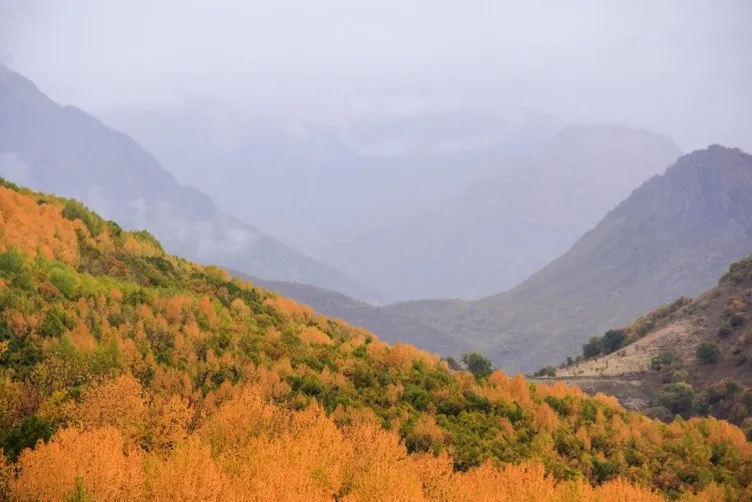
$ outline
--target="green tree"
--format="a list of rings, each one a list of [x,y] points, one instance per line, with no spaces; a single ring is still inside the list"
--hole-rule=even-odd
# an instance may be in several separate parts
[[[679,369],[683,366],[683,362],[680,356],[674,352],[666,351],[668,352],[663,352],[651,359],[651,368],[656,371],[660,371],[664,369]]]
[[[716,362],[720,356],[720,352],[717,345],[708,343],[703,343],[698,347],[696,355],[699,360],[706,364],[711,364]]]
[[[590,338],[589,342],[583,346],[583,356],[586,358],[591,358],[596,356],[600,354],[602,350],[601,338],[596,336]]]
[[[534,373],[533,376],[540,377],[555,377],[556,375],[556,368],[552,366],[549,365],[542,368]]]
[[[616,330],[612,329],[607,331],[604,335],[601,340],[601,346],[603,354],[608,354],[613,352],[621,348],[626,340],[626,333],[622,330]]]
[[[672,383],[662,387],[657,394],[657,398],[661,405],[670,410],[672,414],[682,413],[691,409],[694,396],[694,391],[691,385],[684,383]]]
[[[480,353],[474,352],[472,353],[467,353],[462,356],[462,361],[470,372],[474,374],[478,379],[489,375],[493,370],[493,366],[491,361]]]

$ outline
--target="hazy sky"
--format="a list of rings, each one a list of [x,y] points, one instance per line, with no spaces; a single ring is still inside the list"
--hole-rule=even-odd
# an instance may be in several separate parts
[[[506,105],[526,105],[571,121],[608,121],[640,126],[669,134],[686,150],[715,142],[752,149],[752,0],[580,1],[515,1],[280,0],[273,2],[227,0],[0,0],[0,56],[13,68],[29,76],[54,99],[98,113],[132,107],[164,106],[199,97],[217,99],[261,113],[286,117],[325,118],[372,111],[407,111],[462,106],[494,110]]]

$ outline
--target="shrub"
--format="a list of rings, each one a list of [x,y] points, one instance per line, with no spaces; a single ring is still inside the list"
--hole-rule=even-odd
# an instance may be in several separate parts
[[[16,192],[21,193],[23,192],[22,188],[18,185],[2,177],[0,177],[0,186],[7,188]]]
[[[27,448],[32,448],[41,440],[45,441],[49,440],[53,432],[53,427],[50,422],[34,415],[23,419],[17,427],[4,431],[0,431],[0,450],[9,458],[14,461],[23,450]]]
[[[120,237],[122,234],[122,229],[119,224],[111,220],[107,220],[106,223],[110,229],[111,234],[116,237]]]
[[[557,371],[555,367],[549,365],[542,368],[534,373],[533,376],[540,377],[555,377],[556,375],[556,371]]]
[[[708,343],[703,343],[698,347],[696,355],[698,359],[705,364],[711,364],[716,362],[720,356],[720,352],[717,345]]]
[[[426,390],[415,386],[410,386],[405,392],[404,396],[404,400],[412,405],[415,409],[423,411],[427,409],[430,403],[430,397]]]
[[[61,293],[70,300],[76,300],[78,297],[78,281],[73,271],[67,268],[54,268],[50,274],[50,280]]]
[[[24,256],[15,250],[12,249],[0,254],[0,271],[3,275],[10,276],[18,273],[23,270],[23,268],[25,261]]]
[[[732,332],[732,328],[728,324],[724,324],[718,328],[718,332],[717,333],[720,338],[725,338],[729,336]]]
[[[738,327],[744,324],[745,320],[744,316],[738,313],[733,315],[729,318],[728,323],[731,327]]]
[[[573,409],[572,404],[572,400],[564,398],[558,398],[554,396],[547,396],[544,400],[549,406],[561,416],[566,417],[570,415]]]
[[[688,370],[678,370],[673,372],[671,376],[671,383],[685,383],[689,381],[690,376]]]
[[[635,326],[634,331],[638,338],[644,337],[655,325],[655,321],[649,320]]]
[[[688,411],[692,408],[694,393],[692,386],[686,383],[674,383],[663,386],[657,393],[657,400],[660,404],[668,409],[673,414],[677,414]]]
[[[96,236],[100,234],[104,227],[104,220],[86,208],[81,202],[74,200],[68,200],[62,211],[62,216],[67,219],[74,221],[77,220],[81,220],[93,236]]]
[[[39,329],[40,335],[47,337],[53,337],[58,338],[64,334],[67,330],[72,329],[74,325],[70,318],[66,315],[64,311],[56,307],[54,307],[47,312]]]
[[[729,271],[721,278],[721,281],[729,280],[734,283],[738,284],[752,280],[752,257],[734,263],[729,267]]]
[[[651,368],[656,371],[660,371],[667,368],[674,368],[678,369],[683,367],[683,362],[681,358],[678,354],[671,352],[664,352],[656,356],[651,359]]]
[[[133,237],[140,241],[144,242],[151,245],[160,251],[163,251],[162,245],[159,241],[154,235],[149,232],[145,230],[141,230],[132,232]]]

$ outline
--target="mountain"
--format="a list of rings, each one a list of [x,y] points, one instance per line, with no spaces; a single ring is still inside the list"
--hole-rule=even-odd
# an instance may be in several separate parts
[[[686,298],[663,307],[625,327],[610,329],[601,337],[593,337],[583,348],[583,354],[554,372],[557,379],[575,383],[586,381],[585,387],[592,392],[603,391],[606,386],[622,400],[621,389],[612,385],[622,379],[640,383],[634,387],[640,394],[624,401],[634,403],[637,408],[664,419],[680,414],[686,418],[697,415],[709,415],[730,420],[745,428],[748,437],[752,437],[752,307],[752,256],[731,265],[716,286],[693,300]]]
[[[743,500],[752,481],[752,452],[740,428],[714,419],[679,420],[668,425],[627,410],[607,395],[593,398],[565,385],[531,385],[520,375],[511,378],[476,356],[468,370],[454,371],[439,357],[402,344],[390,346],[368,332],[320,315],[292,301],[233,278],[216,266],[202,266],[165,253],[157,240],[146,231],[128,232],[90,211],[78,201],[33,192],[0,179],[0,493],[5,500],[353,500],[461,500],[629,500],[654,502],[686,496],[686,500],[718,500],[719,493],[731,500]]]
[[[462,109],[402,115],[385,111],[357,117],[330,118],[330,122],[261,117],[240,105],[231,107],[220,102],[188,102],[174,108],[112,111],[105,116],[105,121],[130,134],[157,156],[166,168],[182,182],[202,187],[223,209],[242,218],[254,219],[261,215],[276,235],[298,248],[311,253],[331,243],[352,238],[367,229],[379,226],[445,198],[479,179],[503,158],[526,151],[549,139],[556,132],[554,120],[530,110],[510,110],[494,113]]]
[[[621,127],[599,126],[566,127],[552,140],[528,154],[497,161],[498,168],[470,186],[420,211],[403,213],[386,225],[373,229],[367,229],[355,238],[338,241],[314,251],[314,256],[402,300],[440,298],[475,299],[511,288],[564,252],[605,213],[625,198],[634,187],[673,163],[681,153],[670,140],[649,132]]]
[[[382,334],[380,338],[389,343],[409,343],[419,347],[429,347],[441,354],[457,356],[472,351],[468,342],[432,325],[410,317],[391,313],[381,308],[354,299],[337,292],[305,284],[277,281],[269,281],[253,278],[241,273],[229,270],[232,275],[250,281],[259,286],[311,307],[317,312],[329,317],[340,318],[355,326],[361,326],[374,333]]]
[[[741,259],[752,251],[752,157],[737,149],[713,146],[683,156],[663,174],[646,181],[587,233],[567,252],[511,290],[473,302],[449,301],[408,302],[388,307],[387,311],[429,322],[465,339],[506,369],[532,371],[544,365],[558,363],[564,355],[574,353],[590,336],[627,322],[659,305],[683,295],[693,296],[710,287],[731,262]]]
[[[168,250],[181,253],[200,262],[216,262],[263,278],[301,281],[343,291],[360,298],[374,301],[374,293],[346,275],[287,246],[261,231],[218,209],[209,197],[194,188],[180,185],[172,175],[163,169],[155,158],[129,137],[109,128],[95,118],[74,107],[58,105],[42,93],[26,78],[0,65],[0,174],[19,183],[77,198],[89,204],[108,218],[117,220],[127,228],[147,228],[158,236]]]

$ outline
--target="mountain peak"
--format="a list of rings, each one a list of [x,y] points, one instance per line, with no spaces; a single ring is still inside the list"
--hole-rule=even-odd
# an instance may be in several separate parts
[[[703,149],[697,150],[681,156],[673,167],[677,169],[683,169],[689,167],[704,169],[710,168],[716,170],[720,168],[730,171],[739,169],[748,170],[752,156],[738,148],[734,147],[728,147],[717,144],[713,144]]]
[[[674,197],[680,199],[687,209],[697,206],[704,211],[720,211],[728,217],[740,218],[744,221],[750,220],[750,207],[752,207],[752,156],[737,148],[730,148],[719,145],[713,145],[704,149],[693,152],[683,156],[667,171],[662,182],[655,184],[655,197],[669,198]]]
[[[462,306],[446,302],[418,305],[408,303],[391,310],[423,320],[433,320],[492,356],[501,367],[526,370],[557,362],[562,353],[575,351],[592,336],[609,328],[627,323],[637,316],[684,295],[693,296],[711,287],[732,262],[749,255],[752,249],[752,156],[737,149],[715,145],[683,156],[662,175],[657,175],[645,182],[572,246],[570,250],[511,290]]]

